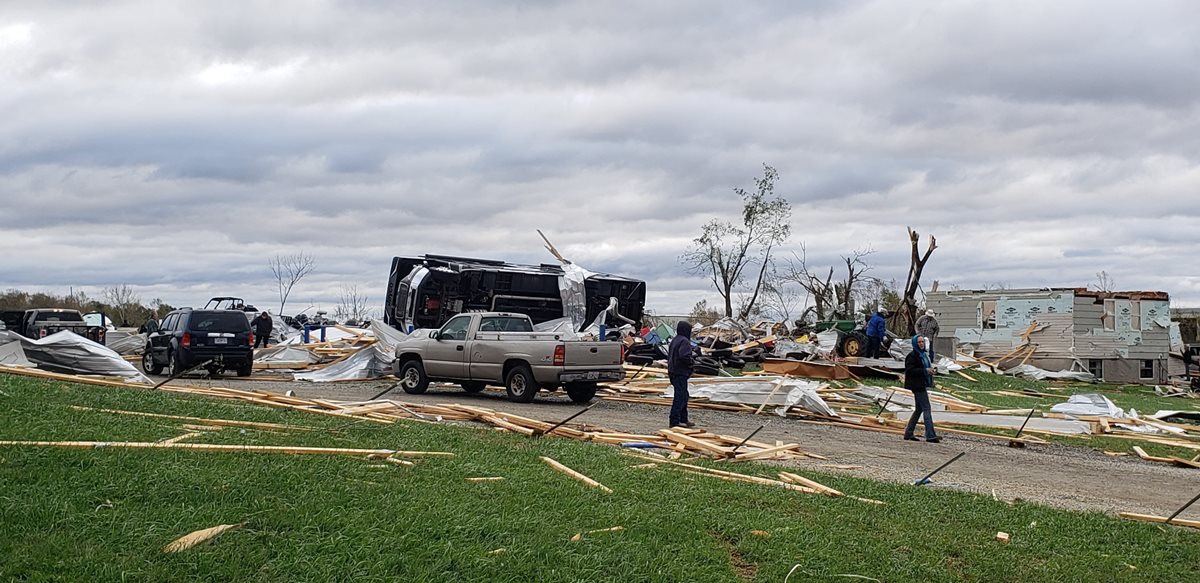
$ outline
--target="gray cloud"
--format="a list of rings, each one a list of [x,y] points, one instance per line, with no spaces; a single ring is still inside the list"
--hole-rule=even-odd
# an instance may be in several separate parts
[[[1192,266],[1200,205],[1200,43],[1193,34],[1200,7],[1185,1],[1142,4],[932,2],[712,3],[463,2],[443,3],[113,3],[25,3],[0,7],[0,206],[0,287],[61,290],[129,282],[149,296],[180,305],[229,291],[268,305],[274,293],[264,264],[270,255],[304,248],[318,257],[319,270],[297,290],[294,302],[332,303],[342,283],[356,283],[379,301],[392,255],[432,252],[536,262],[549,261],[534,230],[542,227],[563,251],[586,267],[648,279],[652,307],[677,312],[714,293],[677,261],[705,220],[739,212],[734,186],[749,187],[765,161],[781,170],[778,191],[793,203],[793,240],[784,259],[804,241],[810,262],[829,265],[851,249],[873,247],[874,275],[903,280],[907,265],[906,225],[938,236],[940,246],[926,276],[945,285],[1082,286],[1106,269],[1121,287],[1168,290],[1180,304],[1200,305],[1200,280]]]

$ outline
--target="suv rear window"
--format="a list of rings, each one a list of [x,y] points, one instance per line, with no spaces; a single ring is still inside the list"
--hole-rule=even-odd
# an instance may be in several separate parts
[[[533,332],[532,326],[527,318],[507,317],[486,317],[482,319],[479,330],[482,332]]]
[[[82,316],[77,312],[39,312],[35,317],[35,322],[84,322]]]
[[[249,330],[249,321],[243,312],[207,311],[193,311],[189,319],[188,326],[189,330],[199,332],[240,332]]]

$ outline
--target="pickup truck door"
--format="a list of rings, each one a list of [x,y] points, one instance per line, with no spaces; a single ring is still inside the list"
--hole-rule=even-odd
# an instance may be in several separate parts
[[[464,379],[468,378],[466,369],[467,339],[473,316],[467,315],[459,315],[448,321],[438,332],[438,336],[432,339],[426,346],[424,357],[426,374],[430,377],[437,378]]]

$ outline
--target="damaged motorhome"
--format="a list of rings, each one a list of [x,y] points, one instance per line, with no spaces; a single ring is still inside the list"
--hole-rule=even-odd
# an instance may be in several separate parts
[[[940,353],[953,354],[952,350],[970,353],[1006,369],[1028,364],[1047,370],[1072,370],[1089,373],[1106,382],[1155,384],[1167,382],[1169,356],[1178,340],[1172,326],[1168,293],[1152,291],[1126,292],[1100,292],[1079,288],[1055,288],[1050,289],[976,290],[934,292],[927,295],[927,307],[934,311],[941,325],[936,345]]]
[[[465,312],[499,311],[526,314],[537,324],[571,315],[570,308],[581,303],[587,308],[582,320],[574,318],[580,329],[593,321],[600,313],[609,310],[612,317],[625,323],[640,323],[645,303],[646,287],[643,281],[607,274],[585,272],[574,265],[519,265],[500,261],[432,255],[417,257],[395,257],[392,261],[384,307],[385,323],[402,331],[440,327],[454,315]],[[577,274],[582,281],[582,290],[574,289],[573,280]],[[616,314],[611,314],[614,300]]]

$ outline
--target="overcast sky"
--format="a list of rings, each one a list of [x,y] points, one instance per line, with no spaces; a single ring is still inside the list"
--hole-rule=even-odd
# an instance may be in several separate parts
[[[793,247],[805,243],[810,261],[827,264],[855,248],[873,246],[874,275],[903,282],[907,267],[906,225],[939,238],[924,280],[951,287],[1088,286],[1105,269],[1121,289],[1166,290],[1178,305],[1200,306],[1200,5],[1197,1],[783,2],[259,2],[232,2],[3,2],[0,13],[0,288],[61,291],[125,283],[174,305],[196,304],[215,294],[239,295],[261,305],[277,304],[267,258],[303,249],[316,257],[318,269],[294,291],[288,312],[315,302],[331,307],[342,284],[354,284],[381,304],[391,256],[429,252],[532,262],[552,261],[534,230],[540,228],[578,265],[648,280],[650,308],[677,314],[713,292],[677,260],[706,220],[740,211],[733,187],[751,187],[764,162],[779,169],[778,191],[793,204]]]

